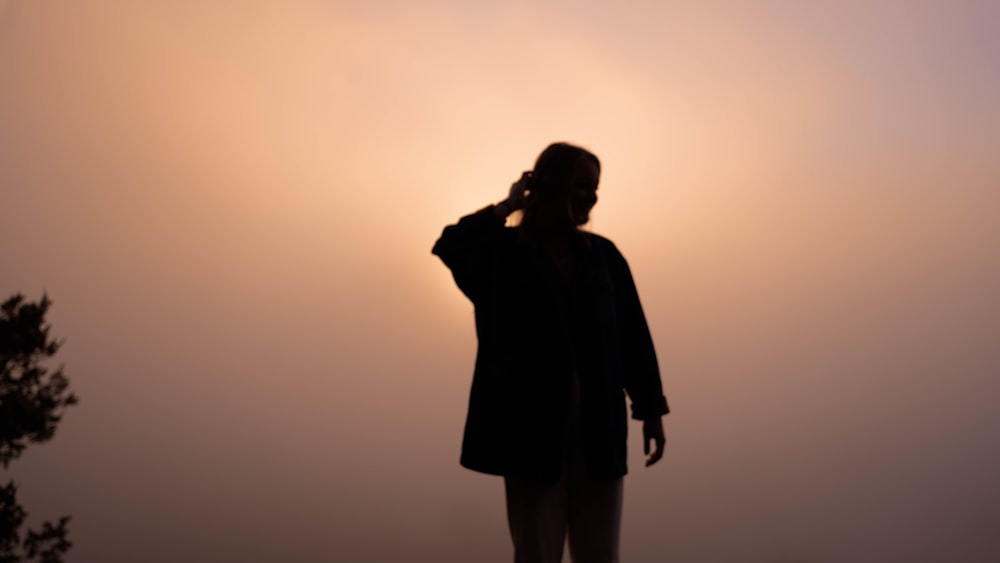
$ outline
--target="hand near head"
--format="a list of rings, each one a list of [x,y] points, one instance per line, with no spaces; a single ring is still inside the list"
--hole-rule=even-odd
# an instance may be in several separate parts
[[[530,183],[532,175],[531,171],[524,171],[520,179],[513,183],[507,198],[505,202],[512,212],[525,207],[526,193],[530,188]]]
[[[651,419],[643,420],[643,436],[644,454],[649,455],[645,465],[648,467],[659,461],[662,457],[666,439],[661,416]],[[655,448],[650,455],[650,442],[654,442]]]

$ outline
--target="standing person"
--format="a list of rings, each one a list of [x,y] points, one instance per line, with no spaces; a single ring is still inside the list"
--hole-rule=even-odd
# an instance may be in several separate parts
[[[662,388],[654,347],[627,262],[609,239],[582,230],[596,202],[601,163],[590,151],[565,143],[554,143],[541,152],[533,168],[513,184],[505,201],[484,208],[447,227],[432,250],[450,269],[458,286],[474,305],[478,347],[462,447],[461,464],[468,469],[504,477],[508,521],[517,563],[560,563],[567,535],[573,563],[617,563],[622,502],[622,477],[626,473],[627,393],[632,402],[632,418],[643,421],[643,441],[647,467],[660,460],[666,442],[661,417],[669,412]],[[522,214],[517,227],[506,227],[506,218],[514,212]]]

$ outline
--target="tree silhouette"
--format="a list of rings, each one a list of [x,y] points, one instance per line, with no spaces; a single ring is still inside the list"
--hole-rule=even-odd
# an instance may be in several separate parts
[[[69,383],[61,366],[52,372],[42,363],[57,354],[61,343],[50,338],[45,316],[52,302],[45,294],[39,302],[29,302],[19,293],[0,304],[0,464],[6,470],[11,462],[21,455],[29,444],[45,442],[52,438],[66,407],[76,404],[77,399],[69,390]],[[57,523],[44,522],[38,530],[21,530],[27,514],[16,498],[17,486],[12,480],[0,487],[0,563],[38,562],[43,563],[62,563],[64,555],[73,545],[67,540],[69,516],[61,517]]]

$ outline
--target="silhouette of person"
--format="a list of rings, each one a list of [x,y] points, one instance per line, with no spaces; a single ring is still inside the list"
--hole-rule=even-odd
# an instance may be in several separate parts
[[[541,152],[532,171],[522,173],[502,202],[486,207],[445,228],[432,250],[450,269],[459,288],[473,302],[478,345],[460,461],[465,468],[504,477],[507,514],[516,563],[560,563],[567,538],[574,563],[617,563],[624,477],[626,473],[627,394],[632,403],[632,417],[642,421],[647,467],[660,460],[666,440],[661,417],[670,411],[663,393],[654,347],[628,265],[612,241],[581,229],[596,202],[601,163],[590,151],[565,143],[554,143]],[[506,218],[520,211],[518,226],[506,227]]]

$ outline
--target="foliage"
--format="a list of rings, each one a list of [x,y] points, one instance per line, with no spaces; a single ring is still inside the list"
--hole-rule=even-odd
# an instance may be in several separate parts
[[[66,408],[77,403],[77,398],[69,390],[69,383],[63,372],[62,366],[50,372],[44,363],[58,352],[61,343],[51,339],[45,316],[52,302],[45,296],[38,302],[25,301],[22,295],[16,294],[0,304],[0,464],[6,470],[10,463],[21,455],[30,443],[42,443],[52,438]],[[63,517],[55,524],[45,521],[39,530],[20,531],[28,515],[16,499],[17,485],[12,481],[0,486],[0,563],[36,562],[41,563],[62,563],[64,555],[72,545],[67,538],[69,517]]]

